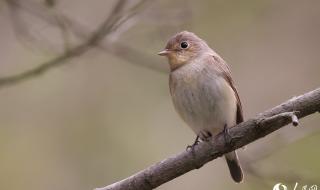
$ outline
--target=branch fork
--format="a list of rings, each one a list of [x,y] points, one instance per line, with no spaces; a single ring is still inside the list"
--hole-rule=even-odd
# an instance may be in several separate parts
[[[300,112],[298,111],[292,111],[290,112],[285,112],[281,113],[268,117],[259,119],[257,123],[258,126],[264,125],[268,125],[268,123],[280,122],[289,120],[292,124],[295,127],[299,125],[299,121],[297,115]]]

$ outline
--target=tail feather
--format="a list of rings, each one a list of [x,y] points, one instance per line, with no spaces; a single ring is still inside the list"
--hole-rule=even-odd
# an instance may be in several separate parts
[[[238,183],[242,182],[243,178],[243,173],[240,165],[239,160],[235,151],[232,152],[225,155],[225,156],[230,173],[234,181]]]

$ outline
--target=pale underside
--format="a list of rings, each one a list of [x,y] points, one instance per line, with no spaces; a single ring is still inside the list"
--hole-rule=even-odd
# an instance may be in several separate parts
[[[170,89],[175,109],[191,129],[198,135],[206,130],[213,135],[215,135],[223,130],[224,126],[230,127],[236,125],[237,101],[234,90],[230,86],[228,82],[221,75],[216,69],[214,64],[207,63],[200,58],[182,66],[174,71],[170,75],[170,83],[171,87]]]

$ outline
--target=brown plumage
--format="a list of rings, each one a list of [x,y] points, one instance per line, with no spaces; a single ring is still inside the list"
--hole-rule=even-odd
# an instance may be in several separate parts
[[[191,32],[183,31],[170,38],[164,50],[158,54],[168,58],[171,71],[169,79],[169,83],[170,91],[175,108],[181,117],[191,128],[201,140],[206,140],[210,137],[219,133],[226,127],[231,127],[243,121],[243,116],[241,102],[236,88],[232,79],[230,69],[223,59],[207,45],[207,43]],[[243,175],[236,152],[234,151],[225,155],[226,159],[232,178],[237,182],[243,181]]]

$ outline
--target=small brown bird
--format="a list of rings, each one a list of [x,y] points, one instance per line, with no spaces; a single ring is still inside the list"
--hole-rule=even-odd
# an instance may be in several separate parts
[[[203,141],[207,141],[211,136],[216,134],[243,121],[243,117],[242,108],[239,96],[233,82],[229,68],[225,61],[214,51],[207,45],[207,43],[191,32],[183,31],[170,38],[164,50],[157,54],[168,57],[171,72],[169,86],[174,106],[176,110],[182,118],[191,128],[195,132],[197,136],[196,140],[192,147],[199,142],[199,138]],[[236,152],[234,151],[224,155],[232,177],[235,182],[241,182],[243,179],[243,174]]]

